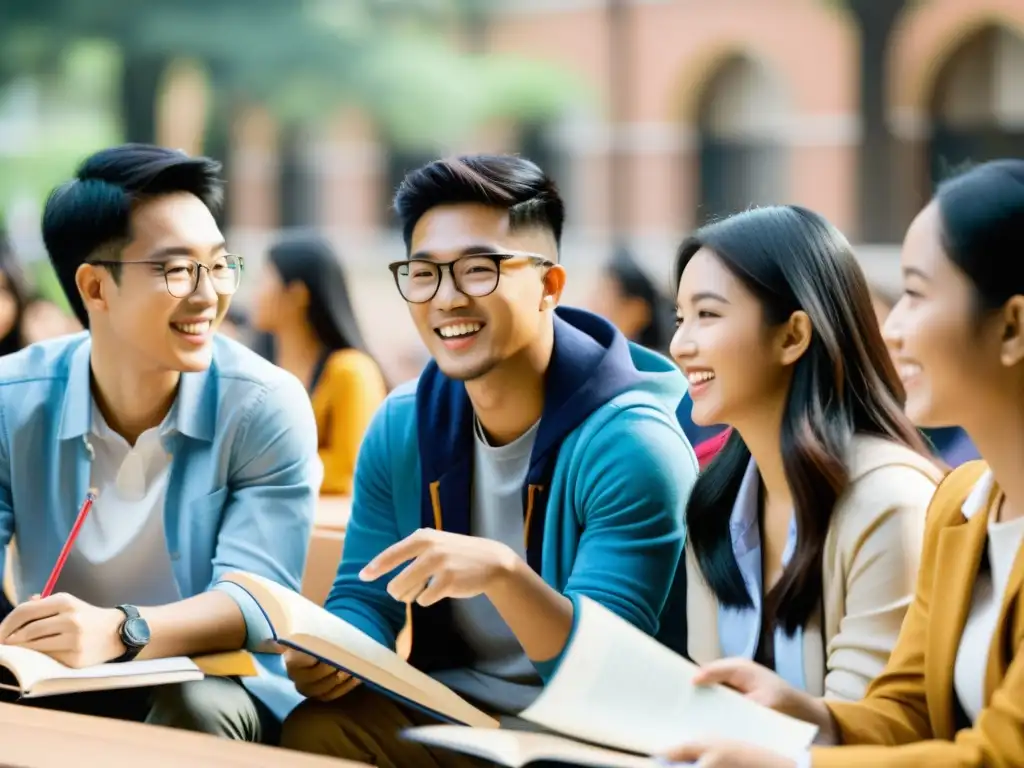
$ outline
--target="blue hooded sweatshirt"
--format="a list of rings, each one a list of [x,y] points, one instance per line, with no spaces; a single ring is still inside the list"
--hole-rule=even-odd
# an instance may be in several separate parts
[[[554,316],[554,347],[546,378],[545,402],[522,494],[528,563],[550,586],[572,599],[585,594],[675,650],[685,650],[685,604],[675,586],[684,540],[684,508],[698,472],[697,460],[674,414],[687,386],[681,373],[668,359],[627,341],[609,322],[581,310],[559,307]],[[357,462],[353,503],[341,565],[325,607],[392,649],[406,618],[405,606],[386,593],[387,583],[401,568],[369,584],[359,580],[358,573],[378,553],[422,527],[469,535],[473,452],[473,409],[463,383],[447,378],[432,361],[417,380],[395,390],[375,416],[365,436]],[[472,662],[467,647],[454,631],[448,599],[428,608],[413,605],[411,662],[425,672],[464,668]],[[558,658],[534,663],[543,679],[553,673]]]

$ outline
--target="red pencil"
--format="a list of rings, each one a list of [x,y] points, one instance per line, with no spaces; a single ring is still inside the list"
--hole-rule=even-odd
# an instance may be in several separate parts
[[[51,595],[56,585],[71,550],[82,526],[97,496],[97,489],[90,489],[86,496],[71,530],[40,597],[44,598]]]

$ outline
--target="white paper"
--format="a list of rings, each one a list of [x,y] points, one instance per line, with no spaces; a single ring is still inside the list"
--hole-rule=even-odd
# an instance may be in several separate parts
[[[554,731],[615,748],[647,754],[662,754],[683,743],[713,739],[737,740],[793,757],[805,752],[817,734],[817,727],[767,709],[722,686],[696,687],[691,682],[697,667],[594,601],[584,598],[578,603],[577,627],[555,674],[536,701],[519,716]]]

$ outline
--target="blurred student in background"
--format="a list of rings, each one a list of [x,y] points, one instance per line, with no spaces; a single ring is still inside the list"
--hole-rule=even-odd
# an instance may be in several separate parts
[[[243,308],[230,307],[228,311],[222,320],[218,328],[219,332],[234,340],[246,345],[252,347],[252,333],[248,315]]]
[[[321,492],[325,494],[351,494],[357,450],[373,415],[387,394],[387,386],[380,368],[368,352],[351,304],[345,273],[337,256],[326,240],[311,232],[284,237],[270,249],[255,302],[253,325],[257,330],[269,333],[273,339],[273,359],[280,366],[297,376],[305,385],[311,397],[316,417],[324,476]]]
[[[22,329],[27,298],[27,289],[22,271],[8,242],[4,232],[0,229],[0,357],[20,350],[24,345]]]
[[[727,655],[755,659],[798,689],[856,701],[885,665],[913,593],[927,505],[943,473],[931,460],[926,444],[902,411],[903,391],[874,316],[865,279],[845,237],[820,216],[805,209],[787,206],[752,210],[712,224],[682,243],[677,262],[679,328],[672,342],[672,354],[689,378],[695,422],[731,426],[728,441],[697,481],[687,507],[686,595],[689,656],[700,665]]]
[[[589,303],[589,309],[611,321],[629,340],[667,356],[674,329],[674,316],[672,303],[627,250],[619,247],[605,267]],[[701,444],[724,431],[720,425],[699,426],[693,422],[691,415],[693,403],[688,394],[683,397],[677,410],[677,418],[703,466]]]

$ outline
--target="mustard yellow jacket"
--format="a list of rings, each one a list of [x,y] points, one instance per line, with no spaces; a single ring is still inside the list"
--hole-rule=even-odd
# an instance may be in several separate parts
[[[352,490],[356,456],[364,434],[374,414],[386,397],[386,384],[378,365],[370,356],[358,350],[349,349],[331,353],[311,395],[313,409],[317,425],[320,457],[324,471],[321,494],[350,494]]]
[[[986,547],[988,514],[977,514],[967,520],[961,510],[965,498],[986,469],[982,462],[969,462],[950,474],[937,492],[931,508],[915,598],[907,614],[897,644],[883,673],[873,681],[862,701],[855,703],[828,702],[845,747],[812,749],[813,768],[919,768],[1005,768],[1024,766],[1024,548],[1017,554],[989,651],[985,681],[985,705],[973,727],[956,731],[953,675],[957,651],[971,604],[973,588]]]

